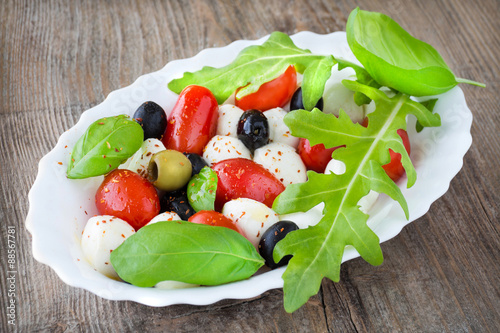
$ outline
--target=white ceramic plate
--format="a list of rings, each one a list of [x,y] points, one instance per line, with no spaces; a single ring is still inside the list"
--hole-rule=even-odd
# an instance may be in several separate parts
[[[102,103],[83,113],[78,123],[72,128],[62,134],[55,148],[40,160],[38,176],[29,194],[30,209],[25,223],[32,236],[33,254],[36,260],[48,265],[69,285],[86,289],[104,298],[114,300],[130,300],[152,306],[162,306],[185,303],[196,305],[205,305],[227,298],[248,298],[256,296],[270,289],[283,287],[281,276],[285,267],[259,274],[247,280],[219,286],[172,290],[163,290],[152,288],[141,288],[107,278],[93,269],[83,257],[80,244],[81,233],[89,217],[97,214],[94,202],[95,191],[102,180],[102,176],[84,180],[68,180],[65,174],[71,149],[90,124],[101,117],[122,114],[132,115],[139,105],[148,100],[154,101],[167,110],[171,110],[176,101],[176,95],[167,89],[167,84],[171,79],[182,76],[185,71],[194,71],[206,66],[220,67],[230,63],[244,47],[255,44],[262,44],[269,36],[254,41],[237,41],[225,47],[204,50],[194,57],[170,62],[162,70],[139,77],[131,86],[112,92]],[[472,116],[466,104],[462,91],[457,87],[441,96],[434,110],[442,116],[442,126],[438,128],[428,128],[418,134],[414,130],[414,119],[407,129],[412,143],[412,156],[418,175],[417,183],[410,189],[406,189],[404,180],[400,185],[409,207],[410,219],[406,220],[400,206],[382,195],[370,212],[369,225],[383,242],[397,235],[405,225],[425,214],[432,203],[446,192],[452,179],[462,167],[463,158],[471,143],[470,131]],[[356,61],[348,46],[344,32],[321,35],[309,32],[302,32],[291,36],[296,45],[319,54],[331,54],[352,61]],[[347,247],[342,261],[350,260],[360,255],[351,247]]]

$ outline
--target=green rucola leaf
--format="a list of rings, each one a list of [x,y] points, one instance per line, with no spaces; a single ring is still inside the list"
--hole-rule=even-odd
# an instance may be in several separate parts
[[[162,281],[169,280],[204,285],[217,285],[245,279],[251,276],[264,264],[264,260],[251,243],[238,233],[228,228],[211,226],[181,221],[166,221],[149,225],[142,228],[111,253],[111,262],[118,275],[124,280],[134,285],[142,287],[151,287]]]
[[[273,32],[267,41],[260,45],[250,46],[244,49],[231,64],[221,68],[205,67],[194,73],[185,72],[182,78],[172,80],[168,85],[169,89],[179,94],[186,86],[193,84],[204,86],[214,94],[219,104],[223,103],[237,88],[244,87],[237,93],[237,99],[258,90],[261,85],[274,79],[285,72],[289,65],[294,65],[297,72],[301,73],[313,64],[315,68],[308,74],[326,81],[331,72],[331,56],[315,55],[309,51],[298,48],[286,34],[279,32]],[[324,81],[322,86],[313,80],[310,80],[303,85],[303,89],[309,90],[312,94],[309,99],[320,97],[324,88]],[[316,100],[312,105],[316,105]]]
[[[143,140],[143,129],[138,123],[132,120],[127,115],[119,115],[119,116],[103,118],[98,120],[91,124],[87,130],[77,142],[73,148],[67,171],[68,178],[78,179],[91,177],[105,174],[114,169],[131,156],[141,147]]]
[[[380,264],[383,259],[378,237],[366,224],[368,216],[360,211],[357,202],[371,190],[386,194],[399,203],[408,218],[408,207],[399,187],[389,178],[381,166],[390,161],[389,148],[402,155],[402,163],[408,175],[408,186],[412,186],[416,179],[415,171],[397,130],[406,128],[406,116],[413,113],[424,126],[440,126],[440,117],[433,114],[419,103],[412,101],[407,95],[400,93],[391,98],[378,89],[345,79],[342,83],[350,89],[363,94],[375,101],[376,110],[368,116],[369,120],[367,128],[353,122],[342,110],[338,118],[333,115],[323,113],[315,109],[311,112],[301,110],[290,112],[285,118],[285,122],[294,136],[307,138],[312,145],[323,143],[326,148],[343,145],[347,146],[334,151],[333,158],[344,162],[347,170],[343,175],[309,173],[307,183],[289,185],[274,203],[273,208],[278,214],[306,211],[324,201],[324,217],[316,226],[296,231],[277,244],[274,255],[276,261],[286,255],[293,255],[283,276],[284,282],[285,309],[290,312],[296,310],[318,291],[322,278],[327,277],[335,281],[339,280],[340,266],[345,247],[352,244],[365,260],[374,265]]]
[[[195,211],[208,210],[214,210],[214,206],[216,194],[218,179],[216,172],[207,166],[205,166],[198,174],[192,177],[188,184],[187,190],[187,194],[189,202],[192,207]]]
[[[435,105],[438,100],[437,98],[435,99],[431,99],[420,103],[425,107],[431,112],[433,112]],[[421,132],[422,131],[424,127],[417,121],[416,126],[416,130],[417,132]]]
[[[305,110],[312,110],[323,94],[326,82],[330,77],[332,68],[335,63],[332,57],[325,57],[321,59],[313,62],[306,69],[303,74],[302,89],[303,103]]]
[[[355,70],[357,80],[356,81],[362,84],[370,86],[375,88],[379,88],[382,86],[377,82],[376,82],[364,68],[348,61],[341,59],[337,58],[335,59],[338,63],[338,69],[339,71],[345,68],[349,67]],[[359,92],[355,92],[354,96],[354,100],[358,106],[372,102],[367,96]]]
[[[380,13],[364,11],[357,8],[351,12],[346,26],[347,38],[351,50],[367,71],[380,85],[389,87],[412,96],[428,96],[443,93],[449,90],[459,83],[467,83],[484,87],[484,84],[458,78],[457,79],[438,52],[430,45],[413,37],[388,16]]]

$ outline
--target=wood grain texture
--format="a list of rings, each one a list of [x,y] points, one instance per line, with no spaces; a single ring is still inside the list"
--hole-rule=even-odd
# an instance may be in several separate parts
[[[419,1],[388,0],[331,1],[311,0],[281,1],[266,0],[244,1],[24,1],[8,0],[0,3],[0,208],[1,231],[0,244],[0,331],[39,332],[188,332],[211,331],[246,332],[500,332],[500,227],[499,223],[500,155],[500,66],[498,60],[500,49],[500,2],[496,0],[473,1],[461,0]],[[464,159],[464,167],[452,182],[449,191],[433,205],[427,214],[404,229],[398,236],[382,245],[386,262],[375,268],[358,258],[342,265],[340,284],[324,280],[320,292],[293,315],[283,311],[282,290],[272,290],[249,300],[224,300],[208,306],[177,305],[163,308],[153,308],[131,302],[108,301],[86,291],[68,286],[48,267],[35,261],[31,252],[31,238],[23,225],[28,209],[27,194],[35,179],[39,159],[51,150],[61,133],[75,124],[84,110],[100,103],[112,91],[130,84],[139,76],[159,69],[171,60],[190,57],[207,47],[223,46],[237,39],[256,39],[276,30],[291,34],[304,30],[326,33],[344,29],[349,12],[358,5],[363,9],[381,11],[391,16],[414,35],[436,47],[457,76],[485,82],[487,89],[461,86],[475,118],[471,130],[474,143]],[[7,226],[15,226],[17,240],[17,319],[15,328],[7,324]]]

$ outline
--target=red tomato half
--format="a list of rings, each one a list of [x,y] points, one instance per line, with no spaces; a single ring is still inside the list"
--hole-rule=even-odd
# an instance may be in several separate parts
[[[235,104],[237,106],[245,111],[251,109],[256,109],[261,111],[265,111],[274,108],[284,106],[291,98],[296,89],[297,81],[296,70],[291,64],[284,73],[275,79],[261,85],[258,91],[236,100]],[[241,89],[240,87],[237,92]]]
[[[158,196],[154,186],[138,174],[129,170],[121,169],[117,169],[107,174],[96,193],[95,200],[98,212],[102,215],[111,215],[122,219],[126,221],[137,230],[146,224],[160,212],[160,204]]]
[[[215,226],[225,227],[233,230],[239,233],[238,229],[231,219],[218,212],[212,211],[202,210],[191,216],[188,220],[189,222],[208,225]]]
[[[382,166],[385,171],[390,178],[395,182],[400,179],[405,172],[404,168],[401,162],[401,154],[395,152],[391,149],[389,149],[391,160],[388,164]],[[409,139],[406,131],[401,129],[400,128],[397,132],[401,137],[406,150],[409,155],[411,150]]]
[[[240,158],[230,159],[219,162],[213,166],[213,170],[217,173],[218,179],[215,206],[216,210],[221,211],[224,204],[231,200],[239,198],[249,198],[263,203],[271,208],[276,197],[285,190],[285,186],[271,173],[262,166],[251,160]]]
[[[395,152],[391,149],[389,149],[391,160],[388,164],[381,166],[386,172],[389,177],[395,182],[399,180],[405,172],[404,168],[401,162],[401,154]],[[401,137],[406,150],[409,156],[411,149],[409,138],[405,130],[399,129],[397,132]],[[365,118],[361,124],[362,126],[367,127],[368,125],[368,118]]]
[[[180,152],[195,153],[201,155],[203,154],[203,149],[210,139],[216,134],[218,115],[218,104],[213,94],[207,88],[199,86],[192,85],[185,88],[181,93],[172,111],[169,116],[168,123],[162,141],[167,149],[172,149]]]
[[[340,147],[335,147],[327,149],[325,148],[324,144],[318,144],[311,147],[308,139],[301,138],[299,142],[298,148],[298,152],[301,158],[308,170],[312,170],[318,173],[323,173],[325,170],[327,165],[332,158],[333,151]]]

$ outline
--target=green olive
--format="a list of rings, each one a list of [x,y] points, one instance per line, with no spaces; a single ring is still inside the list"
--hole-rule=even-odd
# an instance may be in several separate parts
[[[173,191],[181,188],[188,183],[191,177],[192,167],[190,160],[186,156],[179,152],[174,150],[163,150],[153,155],[148,166],[148,179],[157,189],[168,191]]]

